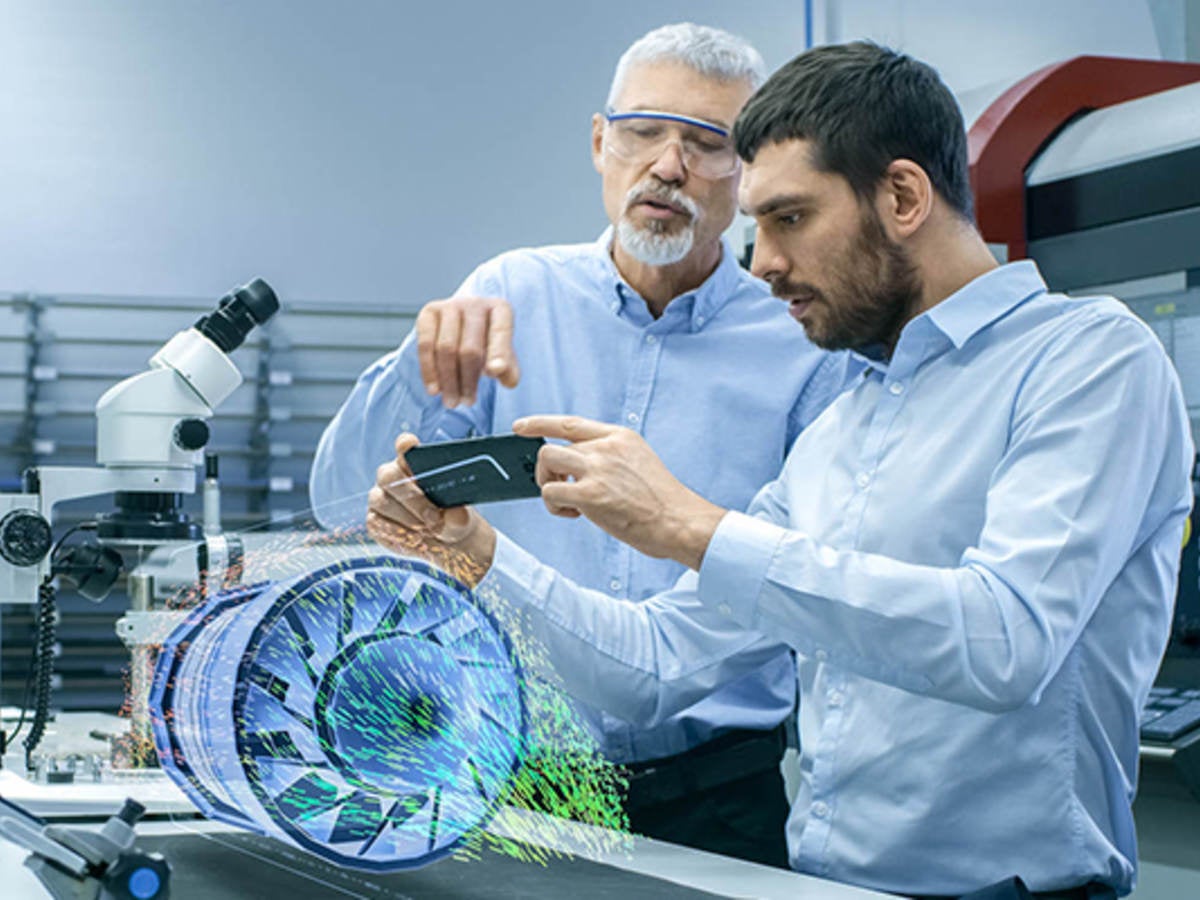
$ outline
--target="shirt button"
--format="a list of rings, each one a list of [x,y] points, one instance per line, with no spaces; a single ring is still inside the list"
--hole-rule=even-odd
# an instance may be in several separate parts
[[[611,590],[615,592],[620,590],[622,586],[621,580],[617,579],[612,579],[609,584]]]
[[[830,808],[828,804],[822,801],[817,801],[811,808],[812,815],[816,818],[820,819],[824,819],[828,817],[830,812]]]
[[[651,345],[657,343],[657,337],[652,334],[647,334],[644,339],[646,344]]]
[[[732,616],[732,610],[730,606],[726,603],[722,603],[718,605],[718,611],[722,614],[726,616]]]
[[[832,690],[828,696],[828,705],[832,708],[836,708],[841,706],[844,700],[844,696],[843,693],[837,690]]]
[[[819,662],[824,662],[828,659],[828,655],[826,651],[822,649],[820,649],[815,652],[815,659]]]
[[[902,384],[898,382],[893,382],[889,388],[891,394],[895,395],[899,395],[903,392],[904,388]]]
[[[629,412],[626,417],[627,421],[631,424],[637,424],[640,420],[640,416],[635,412]]]
[[[870,481],[870,476],[864,472],[857,475],[855,481],[859,488],[865,489],[868,485]]]
[[[703,325],[706,321],[705,317],[702,315],[696,317],[696,325]]]

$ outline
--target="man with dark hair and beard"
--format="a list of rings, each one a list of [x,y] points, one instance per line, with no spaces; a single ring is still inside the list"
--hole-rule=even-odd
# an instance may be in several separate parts
[[[642,435],[690,486],[721,505],[742,508],[775,475],[795,437],[847,385],[848,356],[819,351],[789,321],[764,284],[739,267],[733,247],[721,237],[734,217],[740,165],[730,132],[738,111],[767,75],[760,55],[743,40],[723,31],[685,23],[655,29],[630,46],[617,65],[604,112],[592,117],[591,146],[611,227],[593,243],[516,250],[488,261],[471,274],[453,298],[426,304],[405,344],[368,368],[326,431],[314,460],[310,489],[315,513],[326,526],[360,526],[377,467],[395,455],[394,438],[403,430],[426,442],[508,431],[514,417],[541,412],[574,413],[628,427]],[[779,764],[787,742],[782,723],[794,707],[794,665],[789,651],[782,647],[737,684],[717,689],[648,729],[596,709],[580,709],[604,756],[627,766],[632,776],[626,806],[633,831],[786,868],[784,825],[788,810]],[[536,499],[489,506],[488,520],[516,544],[554,566],[582,586],[637,601],[669,588],[685,569],[673,560],[646,558],[588,523],[557,520]],[[428,515],[453,523],[467,511],[429,509]],[[702,815],[680,818],[680,804],[704,810]]]
[[[567,440],[542,449],[537,465],[545,503],[554,514],[585,517],[650,556],[675,559],[690,569],[672,590],[635,607],[581,588],[493,532],[476,514],[440,530],[422,527],[423,497],[392,482],[406,470],[402,454],[383,471],[369,507],[368,528],[401,549],[415,536],[442,541],[486,568],[485,585],[525,607],[571,692],[648,724],[745,671],[782,645],[797,653],[801,778],[788,826],[790,860],[800,870],[910,896],[956,896],[993,886],[990,897],[1107,898],[1130,892],[1137,872],[1132,797],[1138,767],[1138,719],[1168,637],[1193,456],[1188,418],[1175,373],[1153,333],[1115,299],[1050,294],[1032,261],[997,266],[972,223],[963,126],[954,99],[929,66],[870,43],[810,50],[784,67],[746,104],[734,131],[745,168],[739,202],[759,223],[753,265],[818,345],[851,348],[868,366],[863,377],[798,438],[780,474],[742,514],[714,505],[682,485],[634,432],[574,417],[533,417],[515,423],[515,431]]]

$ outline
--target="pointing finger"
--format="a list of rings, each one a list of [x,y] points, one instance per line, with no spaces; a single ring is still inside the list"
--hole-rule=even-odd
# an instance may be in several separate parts
[[[442,400],[446,408],[452,408],[458,405],[462,396],[459,381],[459,370],[458,361],[462,322],[461,312],[456,307],[447,307],[441,316],[435,344],[435,352],[437,376],[442,392]]]
[[[607,436],[620,430],[618,426],[576,416],[548,415],[537,415],[518,419],[513,424],[514,432],[524,436],[553,438],[576,442],[591,440]]]
[[[435,355],[435,347],[440,318],[438,301],[426,304],[420,311],[416,321],[418,356],[422,380],[428,394],[435,395],[440,392]]]
[[[511,388],[516,386],[520,377],[520,370],[517,358],[512,345],[513,327],[513,315],[511,306],[506,301],[500,301],[492,307],[489,318],[486,373],[495,378],[505,387]]]

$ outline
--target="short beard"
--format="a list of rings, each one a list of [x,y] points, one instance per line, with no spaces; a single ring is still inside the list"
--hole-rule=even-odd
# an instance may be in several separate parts
[[[826,293],[811,285],[776,281],[772,283],[772,291],[782,297],[810,297],[826,314],[823,321],[817,316],[805,330],[812,343],[826,350],[863,349],[881,345],[891,354],[902,328],[919,306],[922,286],[918,271],[905,249],[888,237],[876,213],[868,208],[863,213],[855,240],[842,259],[827,267],[832,283]]]
[[[666,266],[681,261],[690,253],[694,240],[694,229],[690,224],[676,234],[670,234],[654,230],[654,226],[639,228],[622,216],[617,225],[617,239],[628,254],[641,263],[652,266]]]
[[[626,195],[625,206],[626,211],[641,200],[648,198],[664,200],[684,209],[690,214],[690,219],[677,233],[667,232],[668,223],[653,220],[644,227],[635,226],[623,213],[616,226],[616,236],[623,249],[636,260],[649,266],[667,266],[681,261],[691,252],[695,238],[695,226],[699,216],[699,208],[690,198],[671,186],[655,182],[644,182],[633,187]]]

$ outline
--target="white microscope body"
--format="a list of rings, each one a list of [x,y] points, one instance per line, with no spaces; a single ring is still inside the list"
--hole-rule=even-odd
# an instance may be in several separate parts
[[[208,419],[244,380],[229,355],[255,326],[264,323],[278,310],[278,300],[268,284],[257,279],[223,297],[216,310],[173,337],[150,358],[148,370],[124,380],[107,390],[96,403],[98,467],[38,467],[25,473],[24,493],[0,495],[0,603],[38,603],[54,575],[65,574],[92,580],[89,586],[79,583],[80,592],[94,599],[101,599],[122,569],[115,547],[135,547],[141,552],[170,541],[206,542],[198,525],[190,523],[178,508],[178,496],[196,491],[196,469],[209,438]],[[54,558],[52,536],[55,507],[64,501],[110,493],[116,494],[117,513],[97,516],[95,542],[87,552],[67,562]],[[118,634],[133,651],[134,682],[148,669],[149,649],[173,614],[149,611],[153,602],[153,580],[134,572],[129,579],[132,610],[118,624]],[[209,538],[208,558],[230,559],[225,538]],[[138,684],[134,686],[134,730],[144,730],[137,702],[146,685]]]

